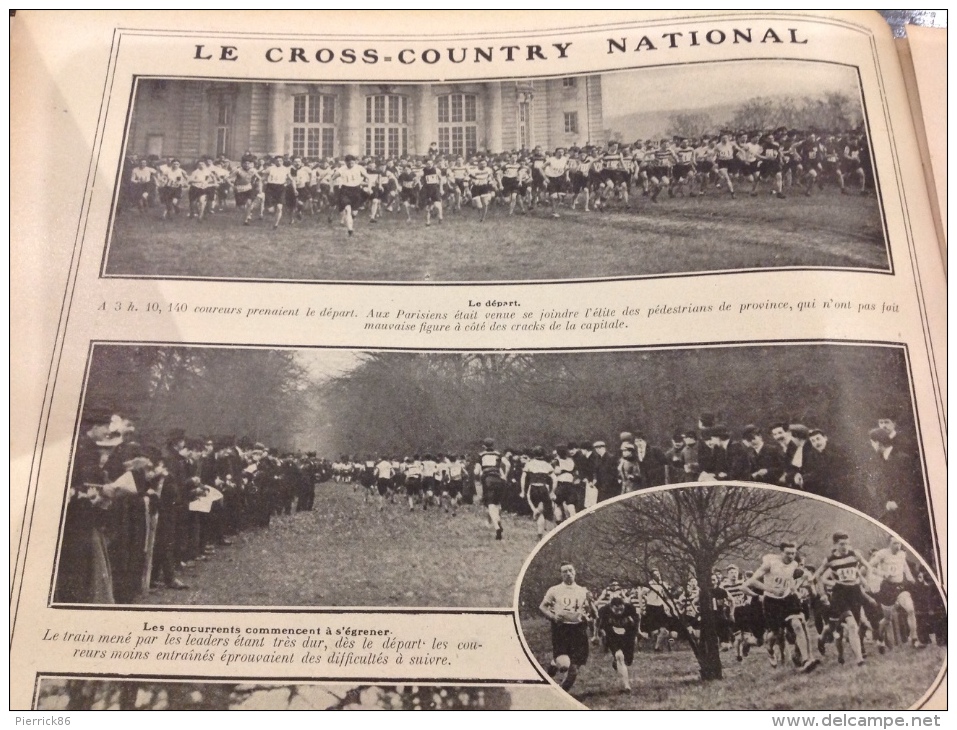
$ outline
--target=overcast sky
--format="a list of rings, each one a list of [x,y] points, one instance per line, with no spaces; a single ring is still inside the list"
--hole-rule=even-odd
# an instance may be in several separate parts
[[[859,88],[856,70],[849,67],[824,63],[793,61],[744,61],[650,68],[606,74],[602,77],[603,110],[606,119],[635,112],[666,112],[708,108],[713,106],[739,103],[756,96],[774,96],[786,94],[799,98],[805,96],[818,96],[828,92],[843,92],[859,100]]]
[[[296,351],[296,357],[299,362],[309,373],[313,381],[320,382],[343,374],[355,368],[360,364],[363,353],[358,351],[333,349],[302,349]]]

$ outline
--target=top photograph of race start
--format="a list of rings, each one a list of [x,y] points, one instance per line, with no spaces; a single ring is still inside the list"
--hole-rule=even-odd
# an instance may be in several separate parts
[[[812,268],[892,271],[857,68],[821,62],[754,60],[671,66],[560,78],[430,84],[251,81],[139,77],[135,80],[102,271],[104,277],[204,278],[273,281],[446,283],[616,279],[733,271]]]

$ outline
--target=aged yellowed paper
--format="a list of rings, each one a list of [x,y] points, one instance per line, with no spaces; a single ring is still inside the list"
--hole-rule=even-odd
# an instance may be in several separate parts
[[[12,286],[14,436],[11,443],[11,704],[15,709],[428,707],[680,710],[888,711],[946,708],[946,408],[944,274],[907,93],[893,39],[876,13],[699,13],[19,13],[12,21]]]

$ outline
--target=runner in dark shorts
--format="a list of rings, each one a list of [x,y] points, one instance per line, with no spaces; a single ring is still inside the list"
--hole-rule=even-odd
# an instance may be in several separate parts
[[[553,650],[553,654],[557,656],[565,655],[569,657],[572,665],[582,666],[586,664],[589,656],[589,643],[587,633],[587,624],[583,621],[576,624],[553,622],[551,631]]]
[[[253,213],[253,209],[258,201],[260,209],[260,219],[264,213],[264,195],[262,191],[262,181],[258,172],[252,168],[252,163],[247,159],[241,163],[241,168],[233,173],[233,180],[235,200],[237,209],[244,212],[244,225],[248,225]]]
[[[694,164],[686,163],[677,163],[672,169],[673,177],[677,180],[682,180],[690,176],[695,170]]]
[[[587,189],[588,185],[588,175],[580,170],[576,170],[571,175],[571,186],[573,195],[578,195],[583,190]]]
[[[183,188],[188,185],[188,176],[182,168],[179,159],[173,159],[163,177],[163,184],[160,190],[160,200],[164,206],[163,219],[179,213],[179,202],[183,194]]]
[[[415,502],[420,496],[422,492],[422,465],[418,453],[413,457],[408,457],[405,459],[404,472],[404,487],[408,503],[409,511],[414,510]]]
[[[419,204],[423,207],[442,202],[442,197],[440,191],[439,185],[437,184],[426,184],[422,186],[419,196]]]
[[[532,519],[536,522],[538,538],[544,537],[546,520],[558,521],[560,515],[554,505],[552,498],[555,483],[554,466],[545,459],[545,452],[543,446],[535,446],[531,451],[531,458],[525,463],[521,473],[521,493],[525,493],[528,506],[532,512]]]
[[[612,665],[623,681],[623,688],[626,692],[631,690],[630,680],[627,668],[632,665],[635,651],[638,628],[638,616],[633,605],[624,601],[620,596],[616,596],[598,612],[597,627],[599,635],[603,637],[605,650],[612,654]]]
[[[782,630],[792,617],[803,616],[801,603],[796,595],[792,594],[784,598],[776,598],[769,596],[764,597],[763,613],[765,626],[770,630]]]
[[[503,176],[502,181],[502,185],[503,195],[506,199],[510,198],[512,194],[518,194],[520,190],[519,182],[517,177]]]
[[[530,502],[535,505],[540,504],[548,505],[551,501],[551,497],[549,488],[547,485],[540,483],[534,483],[529,486],[528,497]]]
[[[248,203],[250,203],[254,198],[256,193],[254,189],[251,188],[247,190],[235,190],[234,196],[237,209],[244,209]]]
[[[434,161],[430,159],[423,168],[422,175],[422,185],[419,196],[419,206],[426,210],[426,226],[431,225],[432,215],[435,211],[440,224],[443,220],[443,187],[442,176]]]
[[[540,612],[551,622],[552,659],[547,670],[550,676],[557,677],[561,671],[565,670],[565,675],[561,682],[561,687],[568,691],[576,680],[579,667],[587,663],[589,652],[589,645],[587,629],[589,616],[594,616],[594,607],[587,589],[575,583],[576,572],[574,565],[566,562],[561,565],[562,582],[548,589],[539,608]]]
[[[857,619],[865,604],[864,596],[859,585],[846,585],[839,583],[835,583],[832,589],[830,600],[832,611],[837,615],[843,618],[849,615]]]
[[[332,175],[331,182],[338,185],[337,200],[337,208],[340,213],[341,223],[345,224],[348,236],[353,236],[355,218],[359,210],[364,204],[366,200],[366,195],[363,188],[369,184],[369,176],[364,168],[356,164],[355,155],[347,154],[344,159],[344,165],[339,167]]]
[[[487,158],[479,158],[478,166],[470,172],[471,201],[474,208],[482,211],[481,222],[485,221],[495,189],[495,173],[487,164]]]
[[[365,203],[366,195],[360,186],[352,186],[342,185],[338,188],[337,197],[337,208],[339,212],[345,211],[347,207],[351,207],[353,211],[357,210]]]
[[[266,183],[265,188],[265,207],[268,209],[274,208],[278,204],[284,204],[285,200],[285,184],[270,183]]]
[[[416,206],[418,198],[417,191],[414,186],[403,186],[400,190],[400,201],[404,204],[411,206]]]
[[[547,178],[547,192],[550,194],[561,195],[566,192],[566,178],[562,175],[557,177],[551,177]]]
[[[482,474],[483,502],[486,506],[501,506],[505,497],[507,486],[506,482],[501,476],[494,474]]]
[[[882,606],[892,607],[896,604],[899,596],[909,588],[903,583],[893,583],[886,580],[882,580],[880,589],[874,596]]]
[[[285,206],[292,210],[296,210],[298,206],[300,193],[291,185],[286,185],[284,189],[284,196],[283,201]]]
[[[421,475],[415,475],[411,474],[406,476],[405,483],[404,485],[407,493],[410,497],[420,494],[422,489],[422,480]]]
[[[560,444],[555,447],[556,458],[553,462],[555,477],[555,504],[562,510],[564,518],[569,519],[575,516],[578,511],[584,507],[584,486],[579,477],[576,464],[566,445]]]
[[[135,182],[131,184],[132,186],[132,196],[138,203],[147,199],[152,189],[153,185],[151,182]]]
[[[642,618],[642,629],[645,633],[652,634],[657,633],[661,628],[669,629],[671,625],[671,620],[663,605],[646,605],[644,615]]]
[[[455,500],[463,495],[463,479],[461,478],[451,478],[446,486],[446,490],[449,496],[452,500]]]

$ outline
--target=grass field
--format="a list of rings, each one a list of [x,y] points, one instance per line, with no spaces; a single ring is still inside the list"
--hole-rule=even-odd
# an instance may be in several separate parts
[[[594,278],[775,267],[810,267],[889,268],[876,197],[838,196],[831,190],[807,198],[800,194],[781,200],[740,195],[735,200],[717,192],[697,199],[663,197],[656,203],[637,197],[637,210],[596,213],[562,209],[562,219],[553,219],[541,208],[530,215],[508,218],[504,209],[496,206],[483,224],[475,210],[448,214],[444,223],[427,228],[420,213],[407,225],[403,213],[387,214],[373,226],[365,212],[360,215],[355,235],[348,239],[344,228],[320,215],[274,230],[268,221],[241,226],[241,214],[231,207],[200,222],[182,217],[164,221],[157,206],[144,215],[127,209],[117,218],[105,270],[108,275],[180,276],[248,279],[442,282]]]
[[[314,511],[273,518],[269,529],[243,531],[230,546],[223,547],[181,577],[191,589],[182,591],[159,590],[143,600],[153,604],[297,606],[511,607],[514,585],[523,562],[537,542],[534,525],[528,519],[505,519],[505,539],[499,543],[486,525],[484,509],[477,506],[463,506],[455,517],[438,510],[408,512],[407,505],[389,505],[380,513],[373,502],[363,503],[363,493],[346,484],[326,483],[317,487]]]
[[[676,651],[657,654],[645,646],[637,653],[630,671],[633,689],[631,695],[619,692],[620,681],[611,666],[610,656],[593,647],[589,662],[580,672],[570,694],[591,709],[690,710],[904,710],[916,703],[933,684],[946,658],[946,647],[931,646],[921,650],[903,647],[880,657],[871,643],[867,663],[864,667],[837,664],[834,646],[830,646],[822,665],[810,675],[799,674],[790,667],[770,668],[765,649],[757,648],[739,665],[730,652],[723,654],[724,680],[704,683],[699,680],[697,663],[690,649],[680,645]],[[550,659],[550,628],[544,619],[532,618],[521,621],[525,638],[538,661],[545,667]]]

